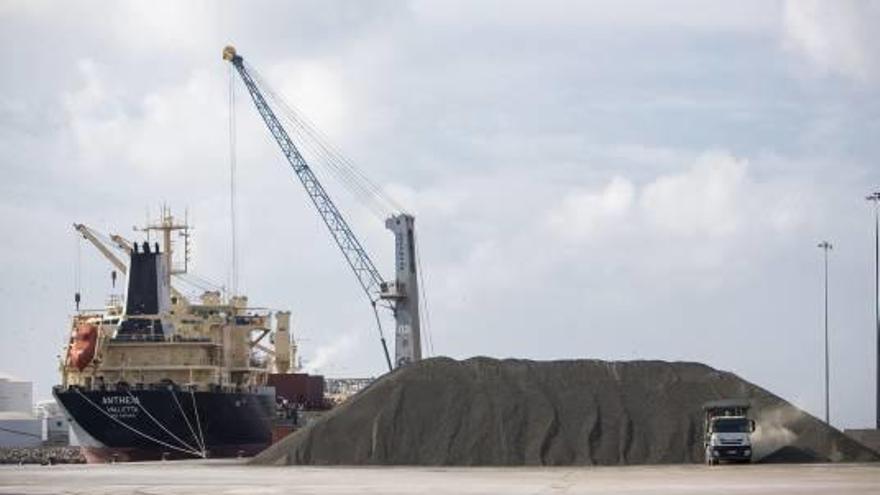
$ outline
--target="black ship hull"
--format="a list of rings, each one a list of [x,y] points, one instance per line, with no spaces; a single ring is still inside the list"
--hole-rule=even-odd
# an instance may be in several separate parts
[[[158,387],[147,390],[85,390],[75,387],[67,389],[56,387],[53,394],[70,419],[84,455],[89,462],[128,461],[212,457],[252,456],[269,446],[272,440],[272,427],[275,415],[275,398],[273,389],[269,388],[256,392],[209,391],[191,391],[170,387]]]

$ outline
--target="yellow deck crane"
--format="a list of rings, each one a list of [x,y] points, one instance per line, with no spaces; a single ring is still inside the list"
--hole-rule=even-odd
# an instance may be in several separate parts
[[[118,256],[113,251],[106,242],[102,240],[105,236],[94,229],[84,224],[76,223],[72,227],[87,240],[112,264],[115,269],[111,274],[114,287],[118,273],[123,276],[127,275],[128,271],[128,265]],[[109,238],[118,250],[128,253],[133,249],[133,245],[130,241],[118,234],[111,234]],[[182,299],[182,293],[174,287],[170,286],[171,292],[177,299]],[[75,300],[78,308],[81,296],[79,292],[75,292]]]

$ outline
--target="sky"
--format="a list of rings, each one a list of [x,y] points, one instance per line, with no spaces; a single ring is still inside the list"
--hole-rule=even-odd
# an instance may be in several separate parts
[[[831,422],[839,428],[873,426],[876,353],[873,308],[873,213],[864,196],[880,188],[880,34],[880,3],[864,1],[616,1],[564,2],[454,1],[49,2],[4,0],[0,5],[0,39],[6,56],[0,84],[0,217],[5,240],[0,245],[0,310],[7,320],[0,335],[0,371],[35,381],[35,397],[45,398],[58,378],[58,363],[79,286],[85,307],[101,307],[110,289],[109,264],[71,229],[74,221],[137,239],[132,229],[167,205],[193,223],[193,272],[230,288],[230,67],[220,56],[229,43],[284,97],[303,111],[371,180],[415,216],[430,318],[425,318],[429,355],[696,361],[736,373],[820,417],[824,416],[822,239],[830,241]],[[385,367],[370,308],[324,226],[252,106],[239,80],[234,80],[238,288],[255,305],[293,311],[294,329],[306,368],[330,376],[377,376]],[[393,238],[377,217],[326,170],[314,167],[383,274],[392,275]]]

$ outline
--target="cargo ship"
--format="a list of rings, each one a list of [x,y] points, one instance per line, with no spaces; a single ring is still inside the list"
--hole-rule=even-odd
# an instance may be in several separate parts
[[[164,207],[159,221],[138,229],[148,240],[134,243],[113,235],[114,247],[129,258],[124,263],[88,226],[74,226],[103,253],[125,277],[125,294],[112,296],[102,310],[79,310],[72,318],[68,343],[60,363],[61,383],[53,388],[53,395],[69,419],[85,457],[90,462],[245,456],[252,456],[297,427],[305,412],[320,412],[330,406],[323,396],[324,378],[291,372],[297,351],[291,338],[290,312],[249,307],[247,297],[235,294],[225,298],[220,290],[206,290],[199,296],[186,295],[171,282],[186,273],[189,265],[189,225],[177,221]],[[175,257],[174,245],[183,241],[182,253]]]

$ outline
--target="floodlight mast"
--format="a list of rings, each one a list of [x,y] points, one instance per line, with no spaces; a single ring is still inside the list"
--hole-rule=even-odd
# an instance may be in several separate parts
[[[829,315],[828,311],[829,307],[828,262],[828,252],[833,249],[833,245],[826,240],[819,243],[817,247],[823,250],[824,264],[824,340],[825,390],[825,422],[830,425],[830,377],[829,350]]]
[[[395,256],[396,280],[391,283],[384,281],[374,264],[286,131],[265,99],[259,85],[246,68],[243,59],[231,45],[223,49],[223,59],[230,62],[238,73],[246,87],[258,112],[297,176],[353,272],[375,311],[378,301],[387,301],[395,319],[395,359],[393,367],[381,328],[378,312],[376,318],[386,361],[390,370],[421,359],[421,353],[417,266],[415,255],[414,216],[404,213],[395,214],[386,220],[386,227],[395,234]]]
[[[876,371],[876,382],[875,380],[876,391],[875,428],[880,429],[880,191],[875,191],[867,196],[866,200],[873,203],[874,215],[874,233],[875,241],[874,252],[875,256],[874,271],[875,284],[874,297],[876,344],[877,359],[875,373]]]

